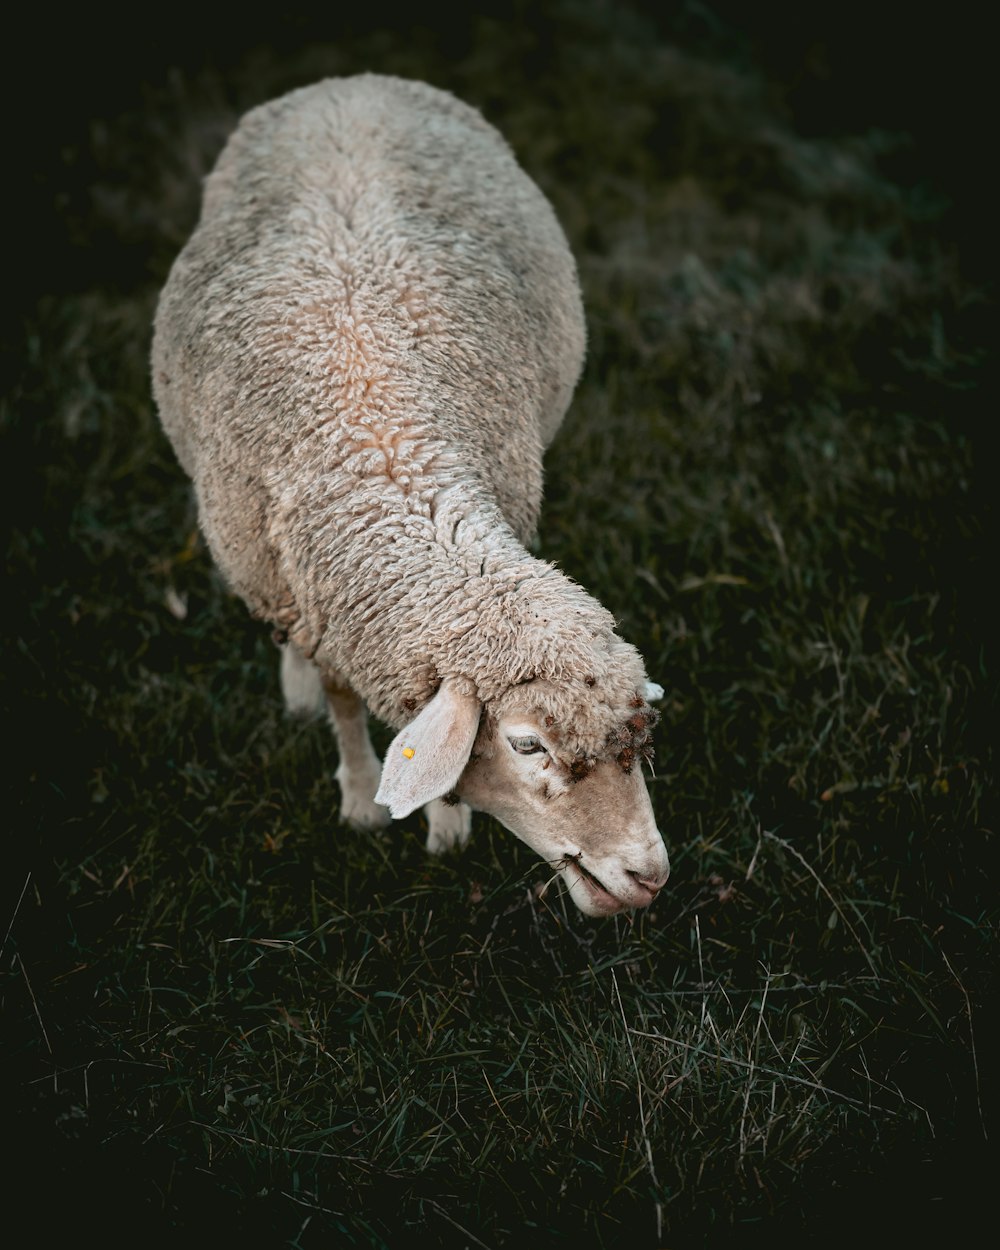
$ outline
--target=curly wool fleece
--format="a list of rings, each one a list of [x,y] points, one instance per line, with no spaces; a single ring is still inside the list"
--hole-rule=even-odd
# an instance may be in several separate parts
[[[172,270],[157,310],[153,355],[154,390],[164,427],[196,489],[201,527],[221,572],[254,614],[286,632],[329,678],[355,688],[375,714],[397,730],[414,717],[446,677],[459,677],[491,716],[520,709],[540,715],[558,739],[560,756],[580,762],[648,748],[646,728],[656,715],[641,701],[646,675],[640,655],[616,635],[610,614],[564,574],[524,550],[535,531],[542,494],[541,456],[560,424],[582,367],[586,331],[575,267],[556,216],[501,137],[474,109],[425,84],[364,74],[305,87],[246,114],[207,181],[200,223]]]

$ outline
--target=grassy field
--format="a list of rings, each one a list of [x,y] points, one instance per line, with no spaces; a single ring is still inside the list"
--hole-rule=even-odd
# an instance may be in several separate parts
[[[497,5],[456,21],[374,14],[144,33],[122,30],[133,60],[84,24],[46,36],[46,73],[63,84],[59,107],[11,140],[24,172],[4,333],[3,498],[7,509],[4,656],[8,854],[1,961],[6,1220],[43,1246],[72,1233],[108,1245],[328,1247],[694,1247],[958,1240],[987,1212],[997,1175],[997,661],[990,591],[997,570],[986,420],[996,420],[994,251],[975,169],[976,38],[961,58],[931,31],[839,5],[837,25],[741,26],[737,4],[678,4],[656,19],[629,5]],[[586,373],[548,463],[541,550],[606,603],[666,689],[651,794],[674,868],[661,902],[637,917],[590,922],[546,881],[545,865],[485,817],[464,854],[429,861],[417,814],[376,837],[339,828],[331,733],[284,719],[273,643],[215,576],[150,398],[147,358],[155,296],[197,213],[199,182],[243,109],[314,78],[369,69],[431,80],[483,109],[553,201],[579,261],[591,336]],[[28,54],[17,75],[23,117],[35,63]]]

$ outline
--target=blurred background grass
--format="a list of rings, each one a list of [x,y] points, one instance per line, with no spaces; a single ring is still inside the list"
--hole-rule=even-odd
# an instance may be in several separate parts
[[[7,604],[3,672],[9,860],[3,928],[3,1079],[12,1161],[3,1180],[5,1213],[40,1240],[70,1231],[112,1244],[673,1246],[957,1237],[988,1210],[996,1128],[996,664],[988,420],[995,419],[995,255],[984,182],[988,42],[961,5],[925,18],[901,6],[633,5],[569,0],[562,4],[298,11],[271,18],[172,10],[161,18],[27,15],[6,72],[11,252],[3,329],[3,472]],[[368,69],[428,79],[483,109],[556,205],[580,264],[591,336],[587,371],[549,462],[541,549],[605,602],[667,690],[651,793],[675,866],[665,900],[633,921],[589,922],[542,885],[544,866],[485,818],[463,856],[429,862],[417,815],[373,839],[337,827],[333,743],[323,726],[289,726],[281,713],[273,645],[215,578],[150,400],[146,361],[155,295],[196,217],[200,181],[237,116],[254,103],[321,76]]]

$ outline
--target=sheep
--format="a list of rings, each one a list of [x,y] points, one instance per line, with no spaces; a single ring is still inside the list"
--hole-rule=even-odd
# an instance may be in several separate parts
[[[281,688],[291,714],[327,707],[338,750],[342,821],[356,829],[376,829],[424,808],[431,854],[466,844],[473,808],[492,815],[555,868],[581,912],[595,918],[649,905],[668,878],[669,863],[642,774],[662,689],[648,680],[638,650],[618,636],[612,615],[563,571],[531,554],[542,496],[542,459],[567,410],[585,358],[585,322],[575,263],[553,209],[496,129],[475,109],[428,84],[373,74],[323,80],[252,109],[242,118],[205,182],[200,219],[170,271],[156,306],[151,362],[154,397],[163,427],[195,491],[200,529],[224,581],[282,641]],[[369,713],[397,732],[381,765],[369,738]]]

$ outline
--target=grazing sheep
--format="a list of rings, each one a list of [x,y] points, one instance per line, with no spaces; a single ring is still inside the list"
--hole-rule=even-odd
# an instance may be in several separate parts
[[[216,563],[232,589],[283,638],[281,685],[291,712],[327,705],[340,752],[341,817],[354,827],[375,828],[425,805],[432,853],[465,843],[472,807],[492,814],[561,872],[579,909],[595,917],[649,904],[668,877],[668,860],[641,774],[659,694],[635,649],[616,636],[612,615],[555,567],[528,554],[542,499],[542,455],[563,418],[581,368],[586,334],[574,263],[551,207],[492,125],[451,95],[421,83],[366,74],[319,82],[246,114],[207,180],[200,222],[173,267],[158,304],[152,356],[154,392],[163,425],[195,487],[201,526]],[[366,707],[399,732],[381,766],[368,737]]]

